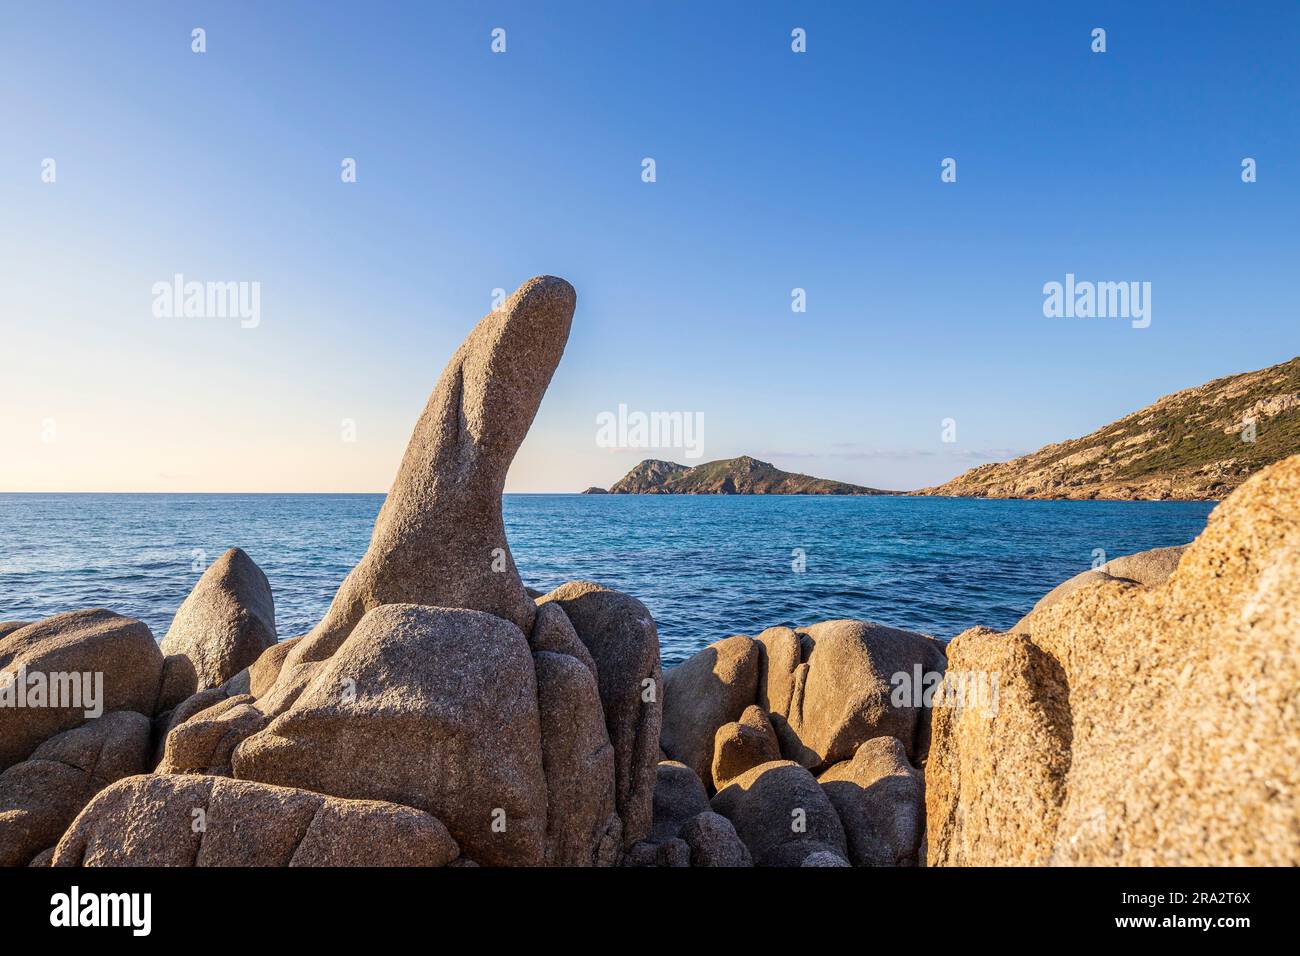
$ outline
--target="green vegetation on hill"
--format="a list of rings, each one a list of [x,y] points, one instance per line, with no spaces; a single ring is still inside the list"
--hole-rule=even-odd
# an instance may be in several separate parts
[[[999,497],[1138,498],[1218,498],[1227,495],[1255,471],[1300,451],[1300,357],[1270,368],[1226,377],[1172,394],[1085,437],[1048,446],[1032,454],[1005,463],[980,466],[939,487],[921,492],[930,494]]]

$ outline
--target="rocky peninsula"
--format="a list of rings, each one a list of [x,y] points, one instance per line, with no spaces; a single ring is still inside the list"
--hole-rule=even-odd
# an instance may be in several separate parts
[[[1262,469],[1300,452],[1300,357],[1269,368],[1230,376],[1169,395],[1086,436],[1054,444],[1007,462],[981,465],[937,487],[923,489],[913,494],[969,497],[1150,500],[1220,500]]]
[[[239,548],[225,553],[200,579],[160,645],[144,624],[108,610],[72,610],[38,622],[0,622],[0,864],[42,866],[940,866],[1026,864],[1300,864],[1300,656],[1300,455],[1259,471],[1215,509],[1204,532],[1186,547],[1119,558],[1056,589],[1007,634],[975,627],[949,642],[864,621],[836,620],[725,637],[664,673],[654,618],[634,596],[578,580],[542,595],[525,587],[511,557],[500,510],[504,476],[536,413],[569,336],[577,295],[562,278],[534,277],[479,323],[443,371],[415,430],[364,557],[343,581],[326,615],[310,633],[279,641],[271,582]],[[79,673],[101,676],[100,715],[62,693]],[[43,706],[15,705],[40,689]]]

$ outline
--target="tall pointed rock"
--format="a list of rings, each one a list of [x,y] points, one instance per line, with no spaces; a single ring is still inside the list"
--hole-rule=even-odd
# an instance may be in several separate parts
[[[564,279],[541,275],[525,282],[500,308],[484,317],[460,346],[442,374],[414,430],[393,485],[377,519],[368,552],[345,579],[323,620],[290,653],[294,664],[324,659],[333,653],[367,612],[380,605],[402,603],[478,610],[493,613],[529,633],[536,610],[518,574],[504,531],[500,502],[507,471],[532,422],[566,345],[576,301],[576,291]]]

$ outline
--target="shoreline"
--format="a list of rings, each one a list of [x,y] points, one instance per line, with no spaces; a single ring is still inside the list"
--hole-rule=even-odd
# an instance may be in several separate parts
[[[742,599],[724,588],[722,637],[665,670],[659,623],[638,597],[589,580],[570,580],[544,594],[526,588],[507,542],[500,489],[565,349],[577,294],[562,278],[534,277],[477,325],[440,375],[362,553],[313,627],[281,642],[270,578],[237,546],[212,561],[180,603],[161,642],[142,621],[99,608],[0,623],[0,661],[38,691],[42,706],[0,707],[0,863],[30,866],[832,867],[1299,864],[1300,794],[1292,698],[1300,679],[1294,632],[1300,589],[1300,455],[1264,469],[1216,507],[1193,542],[1108,559],[1059,583],[1006,630],[970,626],[950,640],[829,613],[790,588],[799,628],[752,621]],[[943,560],[977,563],[1009,523],[989,525],[980,539],[933,520],[905,530],[898,541],[957,540]],[[785,538],[800,532],[762,520],[764,571],[804,583],[808,554]],[[963,584],[976,593],[998,591],[1022,552]],[[698,575],[660,620],[699,617]],[[613,567],[659,568],[660,556],[623,545]],[[938,592],[912,596],[912,608],[953,602],[959,585],[939,575]],[[903,606],[904,580],[886,575],[880,586],[891,607]],[[1047,523],[1024,538],[1060,541],[1062,525]],[[837,580],[868,597],[851,566]],[[96,700],[66,697],[89,686]]]

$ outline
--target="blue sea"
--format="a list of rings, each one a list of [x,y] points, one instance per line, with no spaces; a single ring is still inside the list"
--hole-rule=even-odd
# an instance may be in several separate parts
[[[778,624],[799,625],[836,617],[861,618],[950,638],[973,625],[1008,628],[1054,585],[1091,565],[1097,548],[1110,557],[1189,541],[1202,530],[1213,503],[1008,501],[891,497],[506,495],[503,506],[511,546],[526,585],[545,591],[574,578],[591,579],[632,594],[645,603],[657,622],[665,663],[677,662],[713,640]],[[281,639],[304,633],[320,619],[341,580],[365,551],[383,495],[127,495],[0,494],[0,619],[32,620],[63,611],[98,606],[141,619],[162,639],[177,608],[208,564],[230,546],[240,546],[263,568],[272,584]]]

